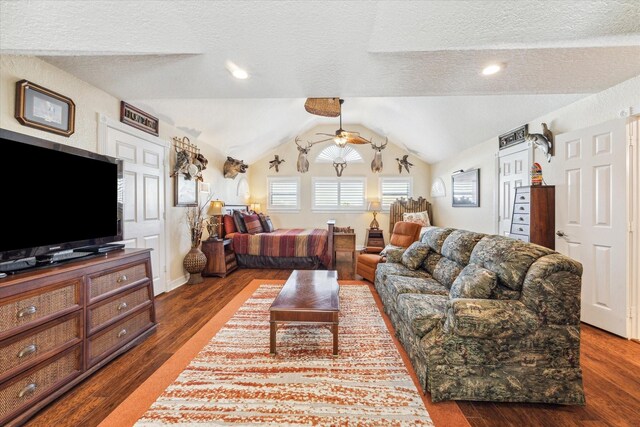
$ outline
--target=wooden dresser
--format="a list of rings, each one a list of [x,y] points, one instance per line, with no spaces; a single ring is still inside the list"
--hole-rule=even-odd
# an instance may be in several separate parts
[[[512,217],[511,228],[509,236],[516,239],[544,246],[551,249],[555,249],[555,186],[524,186],[515,188],[515,193]]]
[[[124,249],[73,262],[13,275],[0,279],[0,425],[20,425],[42,408],[119,355],[127,351],[155,331],[156,323],[149,249]]]

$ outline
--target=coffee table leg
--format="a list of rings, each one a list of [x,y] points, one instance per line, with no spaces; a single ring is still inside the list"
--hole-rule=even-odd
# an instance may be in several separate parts
[[[270,354],[276,355],[276,322],[272,321],[270,323]]]
[[[338,355],[338,323],[334,323],[332,324],[333,344],[333,355],[336,356]]]

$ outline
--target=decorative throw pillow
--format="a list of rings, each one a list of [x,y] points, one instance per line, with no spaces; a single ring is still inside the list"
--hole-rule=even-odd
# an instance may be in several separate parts
[[[431,225],[429,216],[427,211],[411,213],[403,213],[403,221],[408,222],[417,223],[424,227],[430,226]]]
[[[265,228],[265,232],[270,232],[268,233],[275,231],[275,228],[269,216],[266,216],[265,218],[265,222],[267,226],[267,228]]]
[[[242,216],[242,212],[239,210],[234,210],[233,212],[233,216],[237,231],[241,233],[247,233],[246,225],[245,224]]]
[[[257,213],[259,219],[262,226],[263,232],[269,232],[269,227],[267,223],[266,222],[266,215],[263,214],[265,213]]]
[[[406,249],[402,248],[391,248],[386,251],[386,262],[391,263],[401,263],[402,259],[402,256]]]
[[[236,227],[234,219],[232,215],[225,214],[223,217],[224,231],[225,235],[237,232],[237,227]]]
[[[494,289],[497,285],[497,277],[495,273],[476,264],[469,264],[462,270],[451,286],[450,295],[450,299],[459,298],[471,298],[486,299],[490,297]]]
[[[251,234],[255,234],[263,232],[263,228],[259,218],[257,214],[243,214],[242,217],[245,224],[246,230],[247,228],[247,233]]]
[[[402,255],[401,263],[411,270],[415,270],[419,268],[429,253],[430,247],[425,243],[418,242],[414,242],[406,249]]]
[[[387,256],[387,254],[390,250],[399,249],[407,249],[395,245],[389,244],[387,244],[380,253],[379,255],[385,257],[383,256]]]

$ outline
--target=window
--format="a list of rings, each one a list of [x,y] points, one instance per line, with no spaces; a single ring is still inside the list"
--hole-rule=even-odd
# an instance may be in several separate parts
[[[300,179],[297,177],[268,177],[268,201],[267,205],[268,210],[281,211],[295,211],[300,209],[300,195],[299,191],[300,187]]]
[[[390,208],[390,204],[399,198],[408,198],[412,196],[412,180],[411,176],[406,178],[380,178],[380,198],[383,210],[387,210]]]
[[[342,158],[349,163],[364,163],[363,159],[359,152],[351,146],[339,147],[334,144],[331,144],[322,150],[315,159],[315,163],[333,163],[334,159],[338,158],[338,157]]]
[[[347,179],[343,178],[314,178],[312,183],[313,187],[313,209],[318,210],[341,211],[362,211],[366,208],[365,203],[365,177],[359,178],[351,177]]]

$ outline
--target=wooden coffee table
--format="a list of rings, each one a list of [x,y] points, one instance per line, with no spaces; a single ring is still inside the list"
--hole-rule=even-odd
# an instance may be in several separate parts
[[[292,323],[315,323],[329,326],[333,335],[333,355],[337,357],[338,351],[339,294],[339,286],[337,280],[337,270],[294,270],[282,289],[270,307],[270,354],[276,354],[276,334],[279,324]]]

